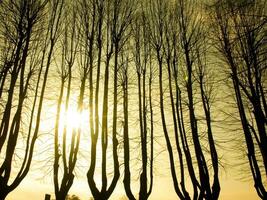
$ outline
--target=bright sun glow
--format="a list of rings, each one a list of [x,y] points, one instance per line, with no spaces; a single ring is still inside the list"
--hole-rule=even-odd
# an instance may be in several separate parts
[[[88,114],[84,109],[82,112],[78,112],[77,108],[70,106],[66,112],[63,108],[61,111],[60,116],[60,129],[63,130],[64,126],[65,123],[69,131],[71,129],[84,128],[82,127],[89,122],[87,122],[88,118]]]
[[[59,137],[61,137],[63,133],[64,128],[66,125],[67,135],[68,140],[72,134],[74,129],[82,128],[81,129],[81,131],[88,130],[89,120],[89,118],[88,109],[85,109],[80,112],[78,112],[76,104],[70,104],[68,109],[69,110],[65,111],[65,105],[62,105],[60,113],[59,126]],[[40,130],[42,132],[51,132],[55,127],[57,108],[54,104],[53,106],[47,108],[45,112],[44,113],[43,119],[43,123],[41,123]]]

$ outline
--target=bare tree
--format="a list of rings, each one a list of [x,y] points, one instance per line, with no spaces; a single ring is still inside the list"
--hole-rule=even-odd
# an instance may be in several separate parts
[[[235,97],[236,105],[238,109],[246,143],[248,160],[254,182],[254,186],[260,199],[267,199],[266,185],[264,186],[267,169],[267,144],[266,129],[267,125],[266,92],[266,83],[264,79],[266,78],[266,1],[216,1],[213,6],[213,28],[216,33],[215,37],[216,47],[227,67],[227,73],[231,76]]]
[[[125,36],[126,30],[130,23],[133,10],[132,3],[128,1],[119,1],[115,0],[113,1],[99,1],[96,4],[98,8],[98,42],[98,51],[97,84],[95,95],[96,97],[95,110],[95,123],[94,125],[93,112],[93,106],[92,104],[93,100],[92,87],[90,90],[90,109],[91,115],[90,120],[91,142],[91,163],[87,175],[89,185],[92,193],[95,199],[108,199],[114,190],[120,176],[118,154],[117,149],[118,145],[117,134],[118,102],[118,63],[119,53],[125,42]],[[108,141],[109,125],[108,121],[109,111],[108,107],[109,105],[109,98],[110,88],[109,84],[110,74],[110,62],[113,55],[114,55],[113,83],[113,99],[112,128],[112,147],[114,174],[109,187],[108,188],[107,173],[107,153]],[[102,38],[105,32],[106,50],[105,59],[104,81],[103,90],[102,119],[99,119],[98,107],[99,83],[100,63],[102,48]],[[97,120],[102,121],[101,128],[102,164],[102,186],[101,190],[98,189],[95,182],[94,177],[96,161],[96,149],[99,131],[99,123]],[[103,14],[105,17],[106,25],[104,33],[102,32]]]
[[[12,38],[17,36],[11,36],[7,37],[8,35],[11,27],[6,26],[6,21],[3,21],[1,25],[1,31],[2,29],[1,38],[2,43],[1,50],[1,60],[0,70],[1,68],[0,77],[0,98],[2,99],[3,90],[5,89],[5,85],[8,74],[12,66],[12,61],[11,61],[14,56],[16,45]],[[2,15],[0,16],[4,17],[4,13],[2,11],[1,13]]]
[[[139,8],[132,23],[132,31],[133,47],[132,47],[135,69],[137,76],[138,101],[140,138],[142,162],[141,167],[141,174],[139,179],[140,183],[139,194],[139,199],[148,199],[152,191],[153,181],[153,138],[154,130],[152,96],[152,81],[153,75],[152,62],[151,49],[149,41],[149,35],[146,12],[142,9],[145,4],[140,3]],[[128,110],[128,78],[129,74],[128,70],[129,66],[129,56],[125,56],[127,61],[123,61],[122,68],[123,103],[124,107],[124,156],[124,186],[128,199],[136,199],[133,194],[131,187],[130,155],[129,137]],[[150,163],[148,162],[150,157]],[[150,148],[149,145],[149,140],[150,142]]]
[[[1,128],[1,142],[0,146],[1,152],[5,148],[5,155],[0,168],[0,172],[1,176],[0,181],[1,187],[0,198],[5,199],[7,195],[17,187],[25,177],[29,171],[33,155],[35,142],[38,137],[42,107],[44,96],[47,78],[49,70],[51,57],[57,33],[58,23],[60,16],[59,8],[61,4],[57,2],[51,4],[46,1],[37,1],[33,2],[29,1],[6,1],[1,5],[6,7],[12,17],[10,19],[11,29],[16,30],[15,37],[9,39],[13,39],[15,50],[11,60],[12,66],[11,68],[9,92],[7,96],[5,110],[2,117]],[[25,109],[25,100],[29,91],[29,85],[36,69],[37,69],[37,79],[35,87],[35,91],[32,110],[30,114],[30,120],[27,131],[25,148],[21,154],[23,159],[16,175],[12,173],[13,181],[10,180],[13,163],[12,162],[16,153],[15,149],[18,145],[18,139],[22,130],[22,125],[23,109]],[[42,28],[39,23],[44,22],[45,11],[48,7],[52,9],[47,13],[50,18],[48,21],[47,35],[41,34]],[[14,94],[16,94],[16,83],[19,83],[18,96],[18,101],[16,105],[14,102]],[[44,43],[41,42],[43,36],[47,37],[51,40],[49,42],[45,39]],[[38,98],[39,98],[39,103],[36,114],[35,109]],[[41,76],[43,76],[43,83],[40,88],[39,84],[41,80]],[[35,121],[35,127],[32,135],[33,121]],[[47,54],[47,62],[44,66],[44,59]],[[49,43],[51,48],[46,52]],[[40,47],[44,49],[40,52],[38,51]],[[41,89],[41,93],[39,95],[37,91]],[[38,64],[41,68],[37,68]]]
[[[64,114],[66,118],[69,108],[69,103],[70,99],[72,78],[72,73],[74,66],[78,48],[80,31],[79,32],[79,28],[78,17],[75,11],[78,7],[70,3],[65,6],[64,29],[62,40],[62,57],[59,70],[60,76],[60,91],[58,99],[57,108],[56,120],[55,124],[54,145],[55,152],[54,165],[54,181],[55,193],[56,199],[66,199],[69,190],[73,183],[74,177],[74,170],[77,160],[77,156],[79,148],[80,127],[75,127],[72,129],[79,129],[77,130],[67,130],[67,125],[65,120],[64,122],[61,137],[59,136],[59,127],[62,122],[60,119],[62,111],[61,110],[64,101],[63,100],[66,80],[67,82],[67,86],[66,90]],[[83,104],[83,98],[84,88],[81,87],[79,99],[79,104],[77,110],[78,114],[82,112]],[[67,154],[68,150],[66,147],[68,142],[67,139],[67,131],[72,132],[72,138],[70,142],[71,148]],[[59,170],[60,164],[63,164],[63,173],[60,186],[59,185]],[[81,80],[86,79],[86,75],[82,74]],[[62,140],[62,142],[59,141],[60,137]],[[62,149],[59,147],[62,146]]]
[[[218,158],[211,126],[211,121],[210,102],[208,100],[208,93],[204,90],[205,82],[203,82],[204,72],[208,73],[207,71],[203,71],[203,67],[200,56],[203,52],[203,45],[206,41],[204,35],[205,34],[203,20],[201,11],[203,12],[199,6],[198,14],[192,4],[195,2],[197,5],[197,1],[188,2],[182,0],[177,2],[178,6],[177,11],[179,22],[179,27],[181,43],[181,47],[183,55],[184,63],[186,68],[184,73],[186,78],[185,82],[187,97],[187,106],[189,110],[189,118],[194,149],[198,167],[200,190],[199,198],[214,199],[218,199],[220,190],[220,187],[218,175]],[[197,94],[193,94],[196,87],[194,83],[194,72],[195,74],[197,64],[199,64],[201,71],[199,74],[200,92],[203,108],[205,113],[204,118],[206,122],[208,138],[208,143],[210,147],[210,152],[212,160],[212,165],[214,176],[213,184],[211,186],[210,173],[208,167],[207,160],[200,141],[200,129],[198,126],[198,120],[196,116],[197,112],[195,108]],[[201,62],[196,63],[197,59]],[[205,45],[204,50],[205,52]]]
[[[188,188],[186,186],[186,170],[189,175],[193,189],[192,199],[218,199],[220,188],[218,174],[218,158],[212,131],[211,126],[211,121],[210,102],[208,100],[207,91],[204,89],[206,82],[203,82],[203,70],[204,66],[200,64],[203,58],[202,54],[204,41],[203,32],[203,22],[199,8],[196,1],[178,1],[170,3],[157,1],[152,3],[150,26],[151,28],[152,42],[159,68],[159,76],[160,108],[163,130],[169,155],[171,171],[175,190],[180,199],[191,199]],[[201,142],[200,133],[201,129],[198,125],[197,115],[204,115],[204,121],[206,121],[208,143],[212,160],[212,165],[213,171],[209,172],[206,155],[209,152],[204,152],[203,141]],[[169,99],[173,123],[173,128],[168,127],[166,120],[167,107],[168,103],[166,99],[164,79],[163,78],[167,72]],[[179,164],[180,178],[180,184],[178,181],[178,171],[175,166],[175,159],[174,149],[177,151]],[[175,143],[174,141],[175,149],[172,145],[170,133],[174,131]],[[203,113],[198,113],[196,106],[204,109]],[[210,173],[213,173],[214,179],[211,187]],[[194,84],[198,79],[199,74],[199,85]],[[199,73],[198,65],[201,69],[201,73]],[[189,124],[190,129],[184,125]],[[189,145],[192,140],[193,147]],[[199,102],[199,96],[203,100]]]
[[[135,198],[131,190],[131,181],[130,160],[130,150],[129,129],[129,103],[129,99],[128,101],[129,95],[129,89],[128,91],[129,83],[129,77],[128,79],[129,73],[128,75],[129,67],[129,56],[122,54],[121,57],[122,68],[121,71],[121,82],[123,93],[123,114],[124,112],[123,120],[123,136],[124,156],[124,177],[123,181],[126,194],[129,199],[135,199]]]
[[[166,24],[167,16],[169,5],[166,1],[150,1],[149,19],[149,23],[151,39],[151,43],[153,50],[155,53],[156,61],[158,65],[158,69],[159,77],[158,81],[159,85],[160,110],[163,131],[166,142],[170,163],[171,172],[173,180],[174,187],[177,194],[181,199],[187,199],[188,195],[186,191],[183,189],[184,195],[179,187],[179,186],[175,168],[175,163],[173,150],[166,122],[166,116],[164,107],[164,97],[163,80],[164,58],[164,47],[163,49],[165,31],[164,30]],[[180,162],[182,175],[181,176],[183,182],[184,176],[183,171],[183,163]],[[177,142],[178,151],[180,153],[179,157],[182,156],[181,151],[178,145],[178,141]],[[181,182],[182,188],[184,183]],[[180,161],[183,159],[180,157]]]

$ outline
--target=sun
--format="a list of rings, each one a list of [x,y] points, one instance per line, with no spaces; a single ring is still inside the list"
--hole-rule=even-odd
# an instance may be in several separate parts
[[[81,125],[82,118],[82,114],[80,113],[72,107],[71,107],[66,111],[62,111],[61,114],[61,123],[63,122],[65,123],[72,128],[78,129]]]
[[[67,129],[70,130],[81,128],[83,128],[88,122],[88,114],[85,109],[79,112],[76,107],[72,106],[70,106],[66,111],[63,107],[61,110],[60,115],[59,125],[60,123],[60,129],[63,130],[63,127],[66,126],[67,126]]]

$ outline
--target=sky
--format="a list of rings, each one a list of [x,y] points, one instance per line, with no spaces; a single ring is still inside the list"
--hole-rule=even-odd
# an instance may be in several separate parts
[[[221,191],[219,199],[226,200],[254,200],[259,199],[254,188],[252,180],[242,180],[240,176],[243,172],[239,171],[245,167],[243,166],[237,165],[237,156],[228,148],[220,149],[219,156],[223,157],[223,167],[220,168],[220,173]],[[53,148],[51,148],[42,154],[35,154],[35,160],[32,164],[31,169],[28,175],[18,188],[11,192],[7,199],[8,200],[44,200],[45,194],[47,193],[53,195],[54,191],[53,186],[51,167],[45,166],[41,167],[35,163],[46,158],[49,154],[53,154]],[[153,190],[149,200],[172,200],[179,199],[174,191],[169,168],[168,155],[167,151],[165,149],[157,158],[155,162],[154,181]],[[80,164],[82,169],[77,178],[75,178],[74,182],[69,194],[74,194],[78,196],[83,200],[88,200],[91,196],[89,187],[86,178],[86,172],[88,169],[89,164],[83,160]],[[113,194],[111,199],[118,199],[124,195],[125,195],[122,182],[123,174],[123,168],[121,168],[121,178]],[[43,149],[43,145],[47,146],[49,143],[53,144],[53,140],[49,141],[45,138],[37,140],[36,149],[38,152],[38,148]],[[88,149],[89,144],[87,138],[89,136],[83,135],[84,138],[81,141],[81,149]],[[52,129],[48,125],[53,126],[50,116],[47,116],[47,123],[44,121],[42,129]],[[139,190],[139,183],[137,182],[133,184],[133,191],[136,195]],[[68,119],[69,123],[78,117],[72,112],[70,116],[75,116],[72,118]],[[47,109],[47,113],[54,113],[55,108],[51,106],[51,110]],[[49,174],[44,168],[51,169]],[[225,131],[222,137],[227,137]],[[86,153],[89,153],[84,151],[85,157],[86,159]],[[248,171],[246,177],[250,176]]]
[[[237,172],[243,173],[239,171],[243,166],[231,167],[235,165],[235,160],[231,156],[232,152],[224,150],[224,152],[229,159],[226,159],[234,163],[227,163],[227,166],[220,168],[220,175],[221,188],[220,199],[225,200],[254,200],[259,199],[254,188],[252,181],[241,180]],[[18,187],[8,195],[7,200],[43,200],[46,193],[50,194],[54,193],[52,178],[52,173],[48,174],[44,171],[36,170],[37,166],[33,164],[32,168],[28,175]],[[149,199],[154,200],[173,200],[178,199],[177,195],[175,194],[169,169],[168,168],[168,156],[166,151],[164,151],[158,161],[154,175],[155,178],[153,187],[153,191]],[[91,197],[90,190],[87,183],[85,174],[80,174],[74,181],[73,186],[68,194],[74,194],[78,196],[83,200],[87,200]],[[121,169],[121,178],[111,198],[112,199],[117,199],[125,194],[122,182],[123,173]],[[83,116],[77,116],[75,113],[76,106],[73,106],[68,114],[67,119],[68,124],[72,124],[78,118],[82,118],[88,120]],[[54,124],[50,121],[41,123],[41,132],[45,132],[48,130],[52,130]],[[55,102],[53,102],[54,106],[46,107],[44,114],[50,114],[54,115],[56,108]],[[41,160],[46,157],[49,153],[53,153],[53,148],[49,148],[49,152],[45,151],[38,159]],[[136,195],[138,193],[138,181],[133,184],[133,191]],[[36,148],[42,149],[42,142],[37,141]],[[81,164],[84,166],[83,171],[87,172],[88,166],[86,162]],[[48,147],[53,141],[52,136],[49,141],[44,140]],[[81,148],[86,148],[89,144],[81,145]],[[51,83],[54,88],[54,79]],[[86,113],[85,111],[85,116],[90,117]],[[74,123],[75,126],[80,123]],[[86,126],[86,123],[81,123],[85,126]],[[222,137],[228,137],[223,134]],[[45,117],[50,118],[50,115]],[[136,99],[133,100],[137,103]],[[221,150],[219,154],[222,154]],[[43,176],[45,178],[39,178]],[[249,172],[247,172],[249,177]],[[138,156],[136,152],[136,156]]]
[[[226,200],[255,200],[259,199],[254,189],[252,181],[246,181],[242,180],[236,176],[236,172],[230,167],[226,167],[225,171],[221,170],[221,191],[219,199]],[[7,200],[44,200],[45,193],[53,194],[53,183],[51,179],[46,177],[36,180],[35,176],[32,172],[25,179],[20,186],[7,197]],[[155,177],[153,189],[152,194],[149,199],[152,200],[172,200],[179,199],[176,195],[173,188],[172,181],[170,174],[170,171],[164,168],[165,172],[155,173]],[[90,191],[86,179],[81,177],[76,178],[69,194],[74,194],[78,196],[83,200],[88,200],[90,196]],[[111,199],[117,199],[125,194],[123,189],[123,185],[121,180],[120,180],[113,195]],[[138,183],[135,184],[137,185],[133,185],[133,191],[138,192]],[[166,152],[162,153],[162,157],[167,156]],[[160,169],[156,170],[160,172]],[[121,179],[123,176],[121,173]]]
[[[36,165],[36,162],[47,159],[49,154],[53,155],[53,148],[49,148],[48,151],[43,151],[45,145],[46,146],[53,145],[53,137],[49,136],[50,140],[48,142],[47,138],[40,138],[37,142],[35,147],[37,152],[43,152],[43,154],[35,153],[35,160],[32,164],[31,169],[28,175],[15,191],[11,192],[7,198],[7,200],[44,200],[45,194],[52,194],[54,193],[51,169],[51,166],[44,166]],[[219,199],[226,200],[254,200],[259,199],[254,188],[252,180],[241,180],[240,174],[242,174],[241,170],[245,167],[238,164],[238,160],[236,156],[239,152],[231,151],[228,143],[226,148],[219,150],[219,156],[223,158],[222,162],[224,166],[220,168],[220,173],[221,191]],[[170,173],[167,151],[165,149],[156,160],[154,178],[155,176],[152,194],[149,199],[152,200],[172,200],[179,199],[175,193],[174,190]],[[82,161],[81,165],[83,173],[79,173],[78,178],[75,178],[74,183],[69,193],[70,195],[74,194],[78,196],[83,200],[88,200],[91,196],[89,187],[85,175],[89,165],[87,162]],[[54,123],[51,123],[51,118],[50,114],[55,112],[55,106],[46,107],[45,118],[49,119],[43,122],[40,128],[42,132],[47,132],[48,130],[52,130]],[[113,194],[111,199],[118,199],[124,195],[125,195],[122,182],[123,172],[123,168],[121,168],[121,178]],[[85,134],[81,137],[85,137],[81,141],[81,151],[88,148],[90,145],[89,136]],[[67,120],[69,125],[71,123],[79,118],[75,113],[71,107]],[[222,130],[215,130],[216,133],[221,135],[224,139],[228,137],[226,129]],[[133,186],[133,191],[136,195],[139,190],[139,184],[137,181]],[[165,142],[163,142],[161,148],[158,146],[154,148],[159,152],[162,147],[163,151],[165,147]],[[161,129],[157,129],[158,135],[162,134]],[[44,168],[50,169],[50,173],[42,169]],[[89,158],[86,153],[84,150],[85,158]],[[249,170],[246,177],[250,176]],[[133,156],[138,156],[133,153],[130,154]],[[242,160],[246,159],[244,156]],[[85,118],[83,115],[81,118]]]
[[[246,182],[239,180],[234,180],[228,176],[224,176],[221,180],[221,188],[222,186],[221,194],[219,199],[226,200],[255,200],[259,199],[256,194],[252,182]],[[53,194],[53,183],[44,183],[41,181],[33,180],[35,179],[26,178],[22,184],[13,192],[8,196],[7,200],[43,200],[46,193]],[[175,193],[169,177],[156,177],[155,183],[151,197],[148,199],[155,200],[173,200],[178,199]],[[80,181],[76,179],[72,188],[70,194],[74,194],[79,196],[83,200],[88,200],[90,196],[89,187],[85,181]],[[122,188],[122,184],[117,185],[121,188],[117,189],[115,193],[119,196],[124,194]],[[112,199],[116,199],[117,196],[113,195]]]

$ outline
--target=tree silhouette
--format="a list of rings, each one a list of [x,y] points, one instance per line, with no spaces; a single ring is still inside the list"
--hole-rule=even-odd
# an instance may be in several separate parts
[[[153,116],[152,93],[152,83],[153,73],[151,55],[151,49],[149,39],[149,34],[146,14],[142,7],[147,4],[140,3],[138,9],[132,22],[132,31],[133,45],[132,49],[136,74],[137,76],[138,106],[140,139],[141,157],[142,164],[141,165],[141,173],[139,179],[140,184],[139,191],[139,199],[148,199],[152,191],[153,179],[153,155],[154,151],[153,147],[154,143],[154,127]],[[124,147],[124,177],[123,181],[126,194],[129,199],[136,199],[133,194],[131,187],[130,155],[129,125],[128,114],[129,116],[128,99],[128,81],[130,73],[129,70],[129,55],[124,55],[126,61],[122,61],[122,75],[123,97],[124,119],[124,130],[123,139]],[[150,165],[149,162],[149,156],[150,154]],[[149,140],[150,142],[150,148],[149,145]],[[149,153],[148,148],[151,152]]]
[[[29,172],[34,150],[34,146],[39,134],[40,121],[43,102],[47,79],[50,66],[51,57],[56,40],[58,21],[60,17],[57,12],[57,8],[46,1],[37,1],[33,2],[29,1],[8,1],[2,2],[1,9],[7,9],[6,15],[10,15],[10,21],[6,22],[5,34],[12,30],[15,34],[10,36],[10,43],[14,45],[14,51],[9,62],[12,63],[10,77],[10,85],[8,91],[5,108],[2,118],[1,125],[1,132],[0,149],[2,154],[5,147],[5,155],[0,168],[0,188],[1,186],[0,198],[5,199],[7,195],[17,187]],[[26,144],[23,148],[21,166],[20,164],[18,172],[15,176],[12,172],[13,160],[15,155],[17,154],[16,149],[18,145],[18,140],[23,128],[21,123],[23,116],[23,111],[25,108],[25,102],[31,83],[34,78],[38,78],[35,83],[35,90],[32,109],[30,113],[30,120],[26,131]],[[49,18],[46,35],[41,34],[42,29],[40,26],[46,16],[44,11],[47,7],[51,8],[51,12],[46,13]],[[16,87],[17,82],[19,84],[18,93],[18,103],[14,99],[14,95],[17,94]],[[43,76],[43,82],[40,88],[41,76]],[[11,182],[10,178],[16,176]],[[35,104],[39,101],[38,108]],[[45,65],[45,57],[47,57],[47,61]],[[35,128],[32,127],[35,120]],[[42,91],[38,95],[38,90]],[[5,12],[0,11],[3,15]],[[41,40],[45,37],[44,42]],[[37,107],[37,112],[34,111]],[[4,85],[4,78],[2,82]]]
[[[163,130],[166,141],[174,187],[177,194],[181,199],[191,199],[185,183],[185,176],[186,168],[190,178],[193,189],[193,199],[218,199],[220,189],[218,173],[218,158],[211,126],[211,114],[209,96],[208,91],[204,90],[206,83],[202,81],[206,75],[207,71],[203,71],[205,67],[202,62],[203,44],[205,41],[203,35],[204,28],[201,14],[197,15],[193,6],[195,1],[189,2],[179,0],[172,4],[167,2],[157,1],[152,5],[151,18],[152,43],[159,69],[159,84],[160,108]],[[212,160],[212,164],[214,180],[211,187],[210,174],[207,163],[205,154],[200,139],[200,129],[198,122],[197,116],[203,113],[198,113],[196,107],[203,107],[204,111],[204,121],[206,121],[208,142],[210,149],[210,153]],[[165,100],[164,83],[163,78],[167,70],[169,96],[173,123],[173,129],[175,137],[175,148],[173,148],[170,133],[171,131],[166,122],[166,109],[167,101]],[[180,171],[180,183],[179,185],[175,162],[174,149],[177,151]],[[190,137],[192,140],[193,147],[189,146]],[[198,103],[199,94],[201,97],[201,104]],[[199,81],[199,85],[194,84]],[[187,129],[185,124],[189,124]],[[196,164],[193,162],[196,158]],[[199,76],[199,80],[195,77]]]
[[[73,183],[74,177],[74,170],[77,160],[77,156],[79,148],[80,136],[80,127],[73,127],[72,130],[67,130],[67,123],[68,122],[64,121],[61,137],[59,137],[59,127],[62,122],[60,119],[61,111],[61,107],[65,104],[64,114],[66,118],[69,108],[71,91],[72,79],[72,73],[74,66],[78,48],[79,40],[79,30],[80,28],[78,23],[76,24],[78,20],[77,14],[73,10],[78,8],[70,3],[65,5],[65,10],[64,25],[62,37],[62,57],[59,70],[60,76],[60,89],[57,106],[56,120],[55,124],[54,145],[54,180],[55,193],[56,199],[66,199],[69,190]],[[79,104],[77,107],[77,112],[81,114],[83,107],[83,99],[84,87],[81,86],[80,91],[80,94],[78,98]],[[67,150],[67,131],[72,132],[72,137],[70,143],[71,148]],[[59,184],[59,170],[60,164],[63,164],[63,176],[62,174],[61,184]],[[65,102],[63,104],[64,90],[64,86],[67,81],[67,89],[65,98]],[[82,82],[81,85],[86,76],[83,72],[81,78]],[[58,141],[61,138],[62,142]],[[62,149],[59,147],[62,146]]]
[[[94,200],[107,200],[112,196],[120,180],[120,173],[124,172],[122,180],[126,194],[124,198],[145,200],[151,197],[156,167],[155,162],[160,146],[167,150],[168,159],[156,160],[168,164],[175,192],[180,200],[199,199],[217,200],[220,194],[219,157],[215,124],[215,114],[219,112],[215,104],[216,87],[217,73],[214,67],[214,49],[222,62],[220,68],[224,71],[222,75],[226,79],[231,78],[231,90],[239,116],[239,124],[235,128],[242,128],[250,170],[258,196],[262,199],[266,199],[267,149],[266,57],[266,11],[266,0],[249,1],[215,0],[207,7],[205,3],[195,0],[148,0],[144,1],[118,0],[80,0],[76,1],[56,0],[0,0],[0,186],[0,200],[5,199],[10,192],[17,188],[29,172],[35,151],[35,144],[40,135],[44,124],[43,119],[46,115],[43,110],[50,108],[45,99],[54,100],[57,109],[49,121],[53,126],[44,137],[53,139],[53,166],[49,167],[53,175],[55,198],[59,200],[80,198],[68,193],[74,181],[79,155],[84,154],[89,164],[86,178]],[[78,116],[87,111],[88,121],[75,127],[70,127],[62,118],[68,115],[74,105]],[[81,136],[83,132],[88,138],[86,147],[90,153],[80,151]],[[139,152],[140,159],[133,164],[134,152]],[[134,192],[136,184],[134,176],[138,179],[138,191]],[[139,166],[138,170],[134,171],[134,166]]]
[[[99,120],[98,95],[100,62],[102,49],[102,18],[97,19],[98,25],[97,37],[98,51],[97,84],[95,96],[96,97],[95,108],[95,122],[93,116],[93,91],[92,82],[91,80],[90,97],[90,110],[91,114],[90,119],[91,145],[91,163],[87,175],[89,186],[95,199],[108,199],[114,190],[120,176],[118,154],[117,150],[118,146],[117,134],[118,102],[118,64],[119,54],[127,38],[125,35],[126,30],[130,23],[133,10],[132,3],[128,1],[121,1],[116,0],[112,1],[100,1],[96,3],[98,17],[105,17],[106,23],[105,31],[106,37],[105,69],[103,74],[104,78],[103,91],[102,118]],[[111,73],[110,64],[112,56],[114,60],[113,77],[113,97],[112,130],[112,147],[114,174],[110,186],[108,186],[107,175],[107,152],[109,128],[109,101],[110,85],[109,81]],[[101,165],[102,185],[101,190],[98,189],[95,182],[94,177],[96,162],[96,150],[99,132],[99,124],[98,120],[101,121],[101,133],[102,161]]]
[[[226,65],[228,67],[227,71],[232,80],[232,86],[234,90],[236,105],[238,109],[246,143],[248,160],[254,182],[254,186],[260,199],[266,199],[266,187],[264,187],[264,178],[267,172],[266,147],[267,140],[266,135],[266,94],[265,86],[266,56],[264,55],[266,52],[266,33],[265,35],[266,28],[266,1],[223,1],[217,2],[212,6],[213,10],[213,27],[217,34],[215,38],[217,49]],[[259,150],[259,155],[256,154]]]

